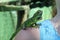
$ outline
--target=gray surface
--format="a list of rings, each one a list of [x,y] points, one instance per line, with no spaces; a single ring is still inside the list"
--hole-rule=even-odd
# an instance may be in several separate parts
[[[56,4],[57,10],[57,15],[52,19],[54,23],[53,23],[56,28],[57,31],[60,35],[60,0],[56,0]]]

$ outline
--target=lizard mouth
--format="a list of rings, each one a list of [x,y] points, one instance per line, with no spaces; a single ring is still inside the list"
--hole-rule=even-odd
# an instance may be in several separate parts
[[[43,18],[41,17],[36,18],[39,20],[40,20]]]

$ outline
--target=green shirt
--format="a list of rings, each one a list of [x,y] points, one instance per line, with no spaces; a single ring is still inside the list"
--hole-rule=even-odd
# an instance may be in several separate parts
[[[11,12],[7,11],[3,12],[5,11],[1,12],[0,10],[0,40],[9,40],[11,36],[14,32],[16,28],[17,18],[16,12],[14,11]]]

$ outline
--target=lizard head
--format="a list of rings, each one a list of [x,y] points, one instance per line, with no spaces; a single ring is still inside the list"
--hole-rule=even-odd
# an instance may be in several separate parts
[[[37,20],[41,20],[42,18],[42,11],[40,10],[38,10],[33,16],[34,19]]]

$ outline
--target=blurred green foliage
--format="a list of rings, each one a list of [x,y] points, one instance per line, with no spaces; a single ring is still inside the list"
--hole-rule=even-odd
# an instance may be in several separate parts
[[[16,0],[0,0],[0,3],[9,2],[14,1],[18,1]]]

